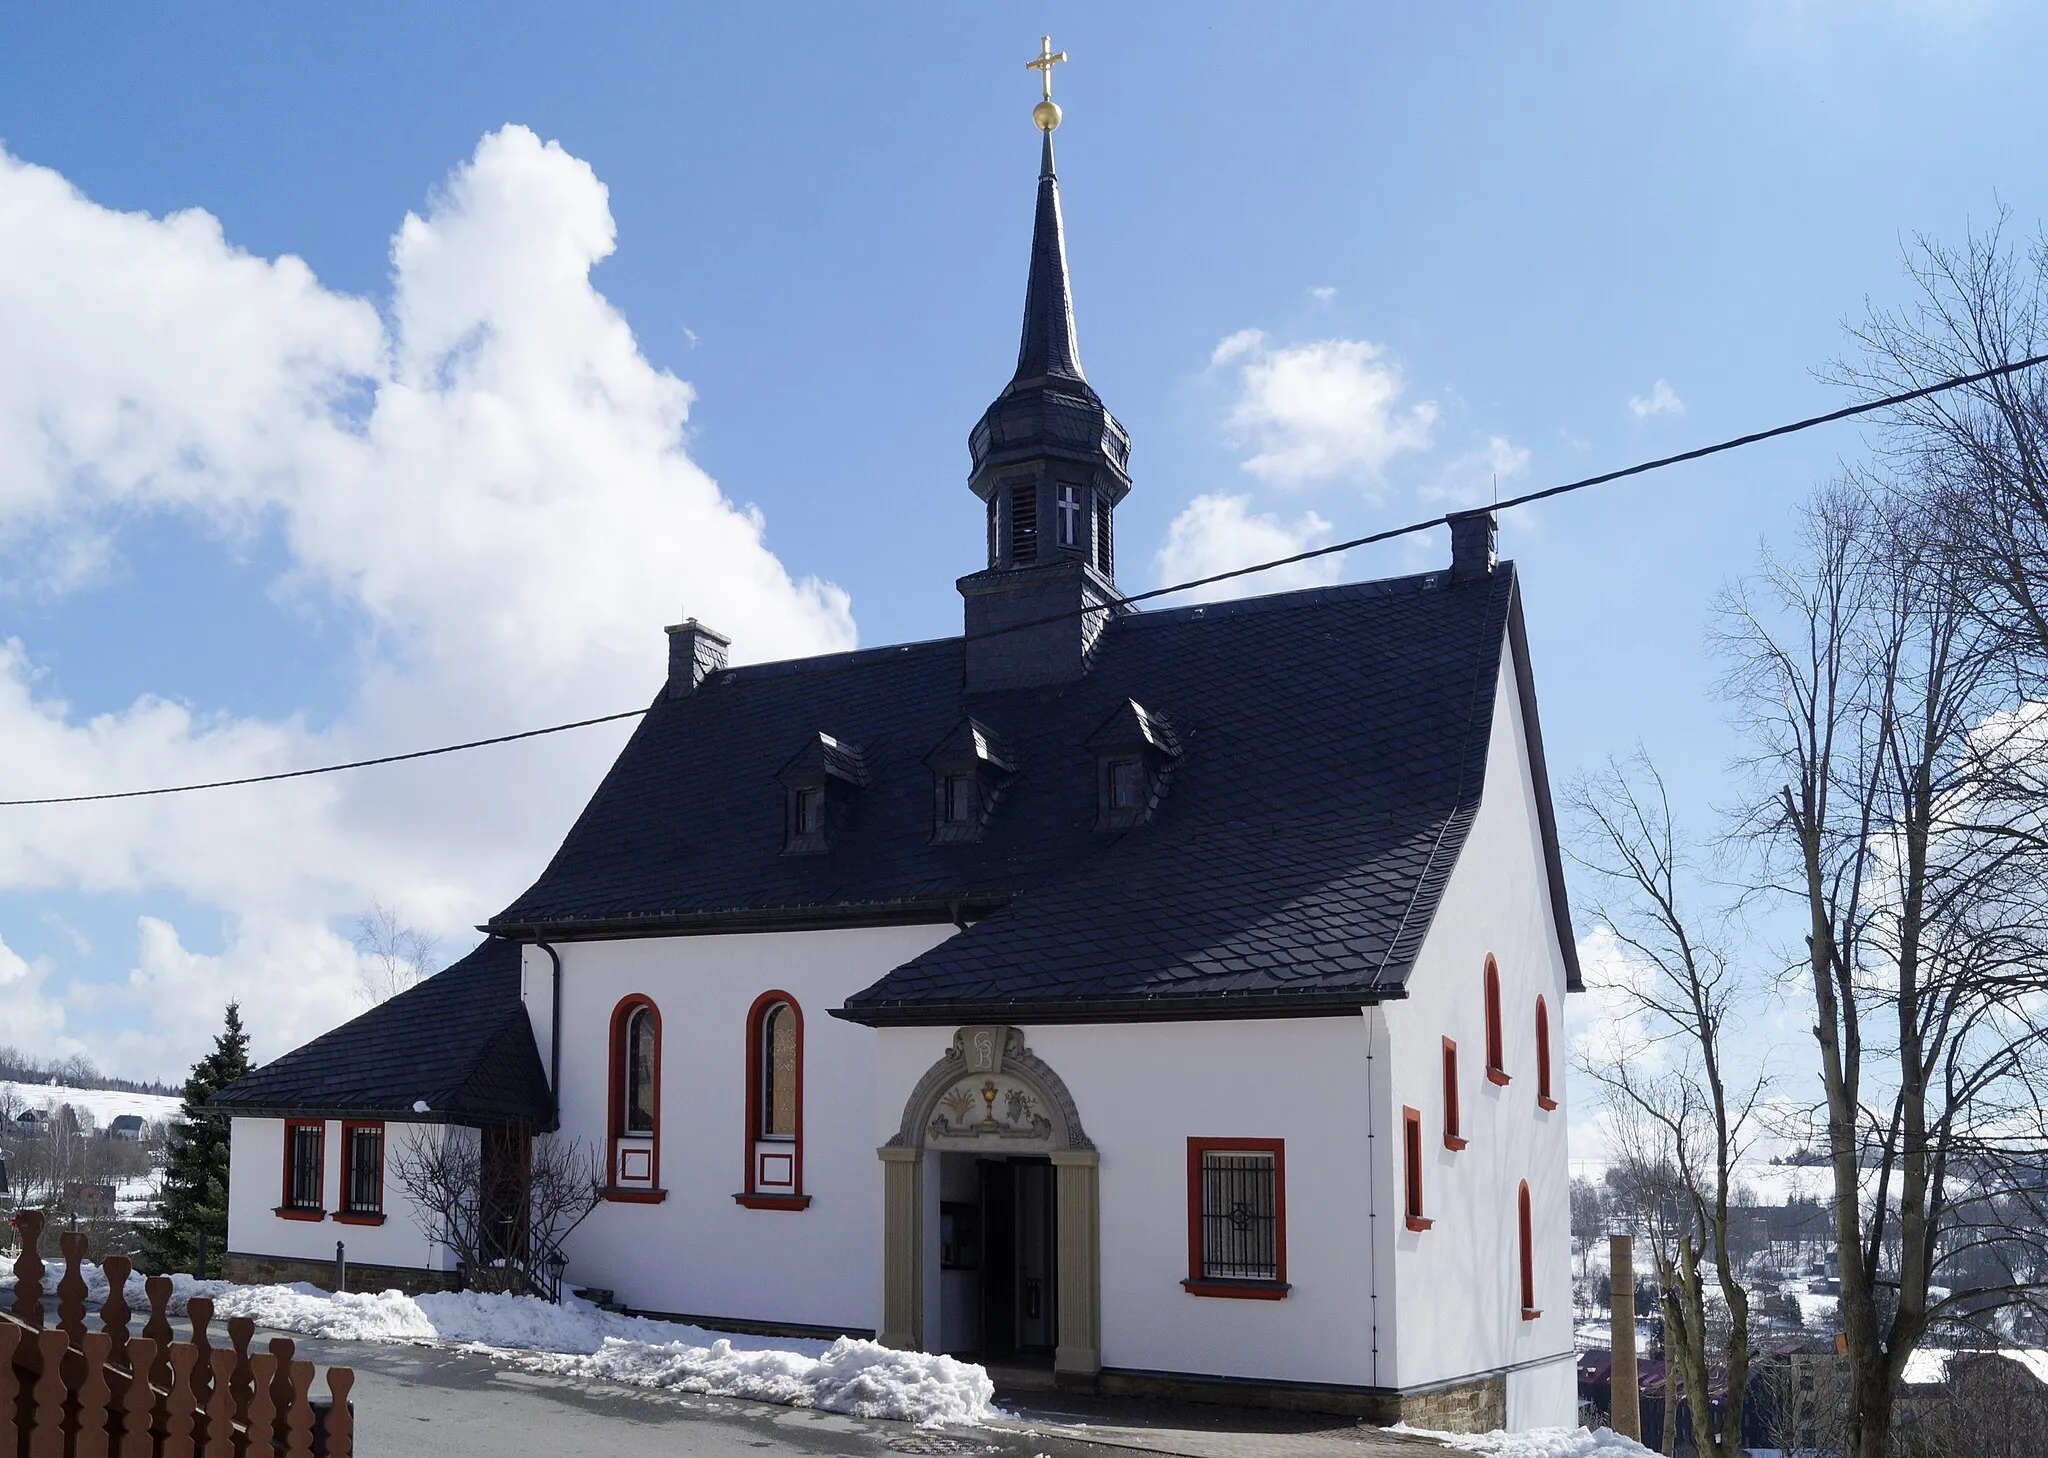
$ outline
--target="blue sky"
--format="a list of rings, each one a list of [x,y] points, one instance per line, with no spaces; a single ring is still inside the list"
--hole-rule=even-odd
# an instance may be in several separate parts
[[[2048,15],[2018,4],[1543,7],[908,5],[883,9],[475,6],[0,8],[0,368],[0,790],[42,794],[270,769],[523,728],[642,703],[662,670],[662,623],[695,612],[752,658],[957,632],[955,577],[979,565],[980,517],[964,486],[966,432],[1013,362],[1036,160],[1027,59],[1046,30],[1061,49],[1059,154],[1084,365],[1135,441],[1118,574],[1126,587],[1385,526],[1830,408],[1845,398],[1817,377],[1867,303],[1901,298],[1900,248],[1916,232],[1953,240],[2006,205],[2029,231],[2043,212],[2038,73]],[[607,729],[559,742],[188,804],[0,815],[0,1042],[92,1055],[137,1075],[182,1069],[231,994],[249,1002],[260,1056],[272,1056],[354,1010],[350,918],[375,897],[442,937],[447,953],[538,870],[621,738]],[[1866,444],[1841,428],[1513,514],[1501,546],[1521,563],[1553,774],[1644,741],[1703,824],[1734,754],[1702,643],[1708,604],[1813,483]],[[1346,578],[1416,570],[1448,555],[1441,534],[1346,561]]]

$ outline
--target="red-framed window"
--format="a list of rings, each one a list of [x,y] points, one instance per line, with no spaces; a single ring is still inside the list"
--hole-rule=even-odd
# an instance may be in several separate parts
[[[384,1154],[385,1127],[382,1122],[344,1121],[341,1126],[340,1208],[334,1218],[347,1223],[382,1223],[384,1216],[383,1194],[385,1161]]]
[[[1411,1231],[1425,1231],[1433,1224],[1424,1212],[1423,1149],[1421,1112],[1411,1106],[1402,1109],[1403,1131],[1404,1211],[1406,1228]]]
[[[661,1021],[658,1009],[649,997],[636,993],[619,1001],[612,1014],[608,1068],[608,1170],[605,1196],[612,1200],[653,1202],[666,1198],[659,1179],[661,1062]]]
[[[763,993],[750,1007],[746,1022],[746,1160],[742,1190],[734,1199],[744,1206],[764,1209],[803,1209],[810,1201],[804,1189],[802,1164],[804,1029],[800,1004],[786,992],[776,990]]]
[[[1505,1086],[1511,1081],[1505,1069],[1499,969],[1494,956],[1489,953],[1485,959],[1483,988],[1485,1023],[1486,1069],[1488,1079],[1495,1084]]]
[[[282,1199],[276,1213],[287,1218],[317,1220],[325,1218],[324,1198],[325,1122],[320,1120],[286,1120],[284,1127],[284,1145]]]
[[[1552,1087],[1552,1072],[1550,1022],[1546,999],[1540,995],[1536,999],[1534,1025],[1536,1048],[1537,1103],[1543,1110],[1555,1110],[1558,1106]]]
[[[1522,1316],[1523,1320],[1536,1320],[1541,1314],[1535,1303],[1535,1285],[1533,1263],[1533,1241],[1530,1192],[1528,1184],[1526,1180],[1520,1183],[1517,1197],[1518,1207],[1517,1215]]]
[[[1189,1257],[1184,1289],[1195,1296],[1277,1300],[1287,1295],[1284,1141],[1279,1139],[1191,1138],[1187,1141]]]
[[[1446,1148],[1455,1151],[1464,1149],[1468,1142],[1461,1134],[1457,1046],[1454,1040],[1444,1036],[1442,1044],[1443,1114],[1443,1143]]]

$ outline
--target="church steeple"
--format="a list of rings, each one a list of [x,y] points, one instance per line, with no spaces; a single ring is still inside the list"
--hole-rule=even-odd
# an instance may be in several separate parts
[[[1045,41],[1029,67],[1041,73],[1044,91],[1032,117],[1043,137],[1023,324],[1015,374],[970,433],[970,488],[985,505],[988,568],[961,580],[970,640],[983,630],[1070,613],[1071,617],[1045,628],[1005,633],[982,651],[969,642],[969,689],[1049,682],[1085,673],[1088,650],[1112,612],[1128,610],[1114,604],[1114,512],[1129,490],[1129,436],[1081,372],[1051,135],[1062,116],[1050,93],[1051,67],[1067,58]]]

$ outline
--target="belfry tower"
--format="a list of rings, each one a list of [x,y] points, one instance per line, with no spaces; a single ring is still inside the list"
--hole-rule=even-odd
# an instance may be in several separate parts
[[[1083,374],[1078,353],[1052,140],[1062,112],[1051,100],[1051,67],[1067,58],[1043,39],[1040,57],[1025,64],[1041,74],[1044,95],[1032,114],[1043,138],[1022,334],[1015,374],[970,433],[970,488],[986,506],[987,567],[958,581],[965,602],[967,691],[1023,687],[1075,678],[1085,673],[1089,649],[1112,614],[1125,611],[1114,584],[1114,511],[1130,490],[1128,432],[1108,411]]]

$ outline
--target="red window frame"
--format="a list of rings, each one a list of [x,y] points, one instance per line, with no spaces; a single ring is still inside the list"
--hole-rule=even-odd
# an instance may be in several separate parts
[[[667,1196],[660,1179],[662,1024],[659,1009],[649,996],[635,993],[620,1000],[612,1014],[609,1043],[607,1112],[606,1173],[605,1200],[627,1203],[659,1203]],[[648,1134],[650,1153],[650,1187],[619,1187],[615,1182],[618,1142],[626,1133],[626,1109],[627,1035],[633,1015],[644,1008],[650,1013],[654,1031],[652,1127]]]
[[[1537,1101],[1539,1108],[1550,1112],[1559,1106],[1553,1094],[1550,1037],[1550,1021],[1545,997],[1538,995],[1535,1006]]]
[[[324,1202],[325,1142],[326,1121],[321,1119],[287,1119],[284,1124],[282,1184],[280,1204],[273,1212],[282,1218],[318,1222],[326,1218]],[[317,1132],[320,1150],[319,1171],[311,1205],[300,1205],[293,1202],[294,1150],[297,1131],[309,1128]]]
[[[1457,1151],[1467,1147],[1468,1142],[1461,1134],[1461,1116],[1459,1090],[1457,1043],[1446,1035],[1442,1040],[1443,1084],[1443,1142],[1446,1149]]]
[[[339,1186],[340,1206],[332,1215],[337,1222],[349,1224],[380,1225],[386,1220],[383,1195],[385,1170],[387,1166],[384,1121],[346,1120],[341,1123]],[[377,1205],[373,1208],[357,1206],[354,1202],[355,1184],[354,1174],[355,1132],[372,1129],[378,1134]]]
[[[1527,1180],[1522,1180],[1518,1192],[1518,1225],[1522,1319],[1528,1321],[1538,1319],[1542,1314],[1535,1304],[1535,1288],[1533,1264],[1533,1241],[1530,1192]]]
[[[799,1001],[785,991],[773,990],[761,994],[750,1007],[746,1020],[745,1074],[746,1078],[743,1190],[733,1197],[736,1203],[749,1209],[803,1210],[812,1202],[805,1185],[802,1153],[804,1138],[804,1080],[805,1027]],[[793,1161],[792,1182],[794,1193],[762,1193],[758,1184],[758,1147],[768,1120],[763,1106],[765,1087],[764,1036],[769,1013],[778,1006],[787,1006],[794,1018],[796,1045],[794,1081],[794,1136],[788,1147]]]
[[[1190,1137],[1187,1141],[1188,1177],[1188,1277],[1181,1283],[1185,1291],[1194,1296],[1233,1299],[1280,1300],[1291,1290],[1287,1275],[1285,1148],[1283,1139]],[[1235,1280],[1206,1275],[1203,1229],[1203,1155],[1213,1152],[1255,1152],[1271,1154],[1274,1185],[1274,1277],[1273,1281]]]
[[[1402,1110],[1403,1131],[1404,1201],[1405,1226],[1409,1231],[1418,1232],[1430,1229],[1434,1221],[1424,1216],[1423,1147],[1420,1110],[1405,1105]]]
[[[1484,963],[1484,999],[1487,1078],[1497,1086],[1507,1086],[1511,1080],[1505,1069],[1499,971],[1495,957],[1489,952]]]

